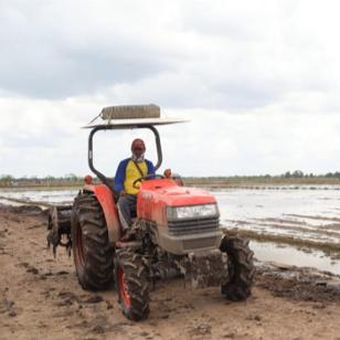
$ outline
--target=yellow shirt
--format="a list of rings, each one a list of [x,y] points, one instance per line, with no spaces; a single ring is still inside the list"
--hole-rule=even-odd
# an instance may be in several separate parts
[[[126,171],[124,185],[124,189],[127,194],[136,195],[139,191],[139,187],[141,182],[137,182],[136,185],[137,188],[133,187],[133,182],[137,179],[141,177],[142,177],[137,167],[131,159],[126,166]],[[138,163],[139,168],[141,169],[144,176],[146,176],[148,172],[148,170],[147,165],[145,161]]]

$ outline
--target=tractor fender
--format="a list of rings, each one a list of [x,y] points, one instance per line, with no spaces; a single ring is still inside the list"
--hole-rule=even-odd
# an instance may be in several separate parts
[[[84,190],[93,192],[95,195],[103,210],[107,226],[108,232],[109,242],[113,244],[120,240],[121,234],[121,225],[119,220],[117,207],[112,192],[107,186],[103,184],[97,185],[85,185]]]

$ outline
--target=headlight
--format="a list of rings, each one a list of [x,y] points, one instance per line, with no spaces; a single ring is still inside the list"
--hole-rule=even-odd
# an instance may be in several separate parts
[[[204,205],[199,205],[180,207],[169,207],[167,208],[167,212],[168,220],[184,219],[201,218],[218,216],[218,212],[217,205],[215,204],[206,204]]]

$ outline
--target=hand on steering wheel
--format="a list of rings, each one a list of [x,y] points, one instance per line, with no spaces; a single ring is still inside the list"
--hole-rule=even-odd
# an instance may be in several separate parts
[[[144,180],[148,180],[158,178],[164,178],[164,176],[163,175],[155,174],[148,174],[150,175],[142,176],[140,177],[135,180],[132,185],[135,189],[139,189],[140,188],[135,185],[139,182],[142,182]]]

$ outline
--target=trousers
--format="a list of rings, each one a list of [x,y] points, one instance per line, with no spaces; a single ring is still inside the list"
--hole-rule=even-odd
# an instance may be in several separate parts
[[[118,212],[121,223],[123,230],[126,230],[132,226],[132,217],[136,217],[136,210],[137,196],[135,195],[131,195],[127,194],[124,196],[120,196],[118,202],[117,201]]]

